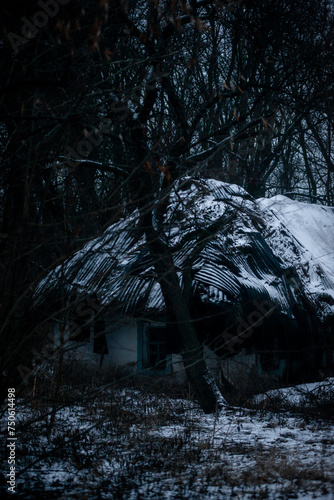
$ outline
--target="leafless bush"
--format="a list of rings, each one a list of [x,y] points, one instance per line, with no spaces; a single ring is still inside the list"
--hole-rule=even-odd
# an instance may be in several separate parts
[[[309,417],[317,417],[327,419],[334,419],[334,404],[333,379],[329,379],[311,389],[307,387],[300,386],[288,388],[280,391],[275,390],[267,392],[261,391],[265,396],[253,399],[250,403],[251,407],[275,411],[283,411],[296,412]]]

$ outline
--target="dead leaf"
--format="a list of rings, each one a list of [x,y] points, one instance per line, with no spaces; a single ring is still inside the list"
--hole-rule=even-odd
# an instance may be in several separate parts
[[[68,22],[65,27],[64,32],[66,38],[69,39],[70,37],[70,33],[69,35],[70,29],[70,22]]]
[[[64,27],[65,21],[63,20],[58,20],[56,24],[56,28],[61,32],[62,32]]]
[[[197,65],[198,61],[198,60],[194,58],[190,58],[188,65],[190,69],[195,69],[193,68]]]
[[[139,40],[143,43],[146,43],[147,41],[147,37],[145,33],[143,32],[141,32],[139,36]]]
[[[196,17],[195,22],[196,27],[199,32],[208,31],[210,31],[210,28],[198,17]]]
[[[147,160],[146,162],[145,160],[144,166],[143,164],[145,170],[151,174],[153,176],[154,176],[154,172],[152,168],[151,163]]]
[[[100,21],[98,18],[96,18],[93,25],[90,30],[89,39],[88,44],[89,50],[94,50],[99,48],[99,44],[101,32]]]
[[[267,120],[263,117],[261,117],[261,118],[266,129],[268,128],[268,124]]]
[[[167,166],[165,167],[160,165],[159,167],[159,171],[163,173],[165,175],[168,185],[170,184],[171,180],[171,176],[169,168],[169,166]]]
[[[106,48],[105,49],[104,53],[107,60],[110,61],[112,54],[113,56],[113,51],[109,50],[111,49]]]

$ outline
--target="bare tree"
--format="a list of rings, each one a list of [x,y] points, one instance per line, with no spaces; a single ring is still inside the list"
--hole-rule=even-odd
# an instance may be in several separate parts
[[[2,367],[12,380],[20,381],[17,366],[25,359],[36,336],[36,328],[30,310],[33,291],[41,276],[109,224],[138,208],[147,243],[170,317],[178,326],[183,345],[187,372],[203,408],[213,412],[218,401],[204,364],[201,343],[193,325],[189,303],[191,297],[181,289],[172,256],[164,237],[162,223],[172,182],[187,172],[213,175],[244,186],[254,195],[263,195],[275,176],[283,178],[282,190],[293,188],[292,166],[297,153],[314,198],[318,192],[315,187],[323,173],[316,170],[308,142],[312,138],[326,167],[326,195],[329,202],[332,182],[332,115],[325,102],[331,96],[333,68],[330,56],[332,20],[328,2],[293,2],[214,1],[200,0],[193,2],[86,2],[73,1],[40,16],[34,4],[4,2],[1,7],[2,23],[0,108],[2,156],[1,180],[2,222],[0,247],[2,271],[0,307]]]

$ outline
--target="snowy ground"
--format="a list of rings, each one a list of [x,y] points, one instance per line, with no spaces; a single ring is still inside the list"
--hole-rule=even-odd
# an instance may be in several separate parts
[[[305,400],[311,406],[320,395],[319,385],[314,384],[256,397],[257,409],[227,408],[218,415],[204,415],[196,404],[186,399],[174,399],[166,395],[131,389],[106,390],[85,403],[58,408],[51,434],[47,436],[50,425],[50,407],[37,400],[32,405],[19,400],[16,413],[18,426],[16,454],[17,460],[17,493],[10,497],[31,498],[144,499],[226,499],[230,498],[261,499],[313,498],[330,500],[334,498],[334,428],[332,419],[315,417],[315,413],[267,410],[273,400],[277,408],[281,405],[296,404],[305,408]],[[334,379],[327,379],[321,394],[334,395]],[[2,462],[2,472],[6,475],[8,466],[5,458]],[[324,405],[334,401],[325,398]],[[1,421],[3,431],[6,414]],[[5,479],[0,486],[5,491]],[[306,397],[311,392],[315,398]]]

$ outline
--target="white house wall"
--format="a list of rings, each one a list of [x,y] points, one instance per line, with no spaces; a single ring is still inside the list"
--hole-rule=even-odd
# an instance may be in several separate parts
[[[137,326],[135,321],[131,321],[115,329],[110,327],[106,329],[106,338],[108,349],[108,354],[103,355],[102,369],[116,369],[122,367],[128,367],[132,371],[136,371],[137,367]],[[65,359],[69,362],[75,361],[80,363],[84,367],[99,370],[101,362],[101,355],[93,352],[94,345],[93,336],[94,335],[93,326],[91,326],[90,333],[90,342],[80,342],[69,339],[68,327],[65,330],[64,348],[65,354]],[[56,350],[60,345],[60,334],[59,327],[57,324],[54,329],[54,343]]]
[[[106,339],[109,353],[103,356],[102,368],[106,370],[110,369],[115,370],[126,370],[130,373],[137,373],[140,369],[140,364],[138,360],[140,353],[138,349],[138,331],[137,322],[133,320],[125,320],[116,327],[106,324]],[[218,384],[221,384],[221,370],[223,370],[225,376],[233,382],[237,382],[236,378],[248,376],[251,368],[255,362],[254,356],[249,356],[241,355],[231,359],[222,360],[208,347],[204,346],[204,358],[209,369]],[[74,361],[82,366],[94,370],[99,370],[101,363],[101,354],[97,354],[93,352],[93,327],[91,327],[90,342],[80,342],[68,340],[68,331],[65,329],[65,358],[69,363]],[[181,354],[173,354],[169,356],[168,365],[171,369],[165,370],[169,373],[168,377],[177,383],[185,383],[186,377]],[[59,326],[55,325],[54,334],[55,347],[59,347],[60,341]]]

